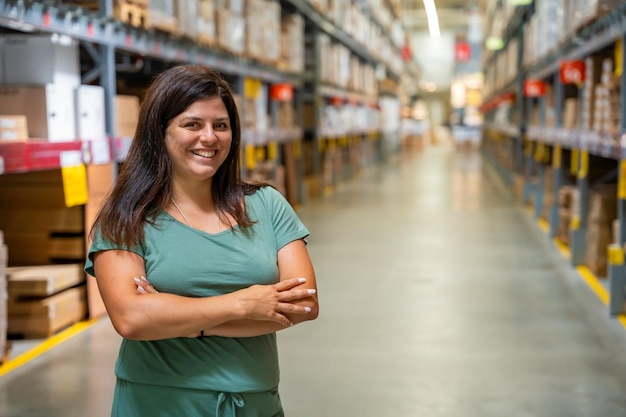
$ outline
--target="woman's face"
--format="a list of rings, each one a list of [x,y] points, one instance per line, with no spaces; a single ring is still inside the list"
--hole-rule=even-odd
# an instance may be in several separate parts
[[[166,129],[166,146],[171,160],[173,179],[203,181],[211,179],[228,156],[232,139],[232,133],[229,115],[221,97],[217,96],[197,100],[184,111],[171,120]]]

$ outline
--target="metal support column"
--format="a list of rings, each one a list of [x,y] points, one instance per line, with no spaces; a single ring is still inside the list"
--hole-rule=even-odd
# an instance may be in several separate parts
[[[588,177],[589,161],[589,153],[587,148],[587,144],[582,144],[581,148],[578,153],[578,163],[577,184],[578,194],[577,207],[574,208],[575,212],[572,219],[570,234],[571,250],[572,256],[571,261],[574,266],[585,264],[586,239],[587,233],[587,217],[588,213],[587,202],[589,198],[589,181]]]
[[[609,314],[616,315],[625,313],[626,295],[626,269],[624,265],[624,248],[626,241],[626,150],[622,148],[619,164],[618,183],[618,199],[617,208],[619,224],[619,244],[609,246],[609,263],[608,267],[609,289]],[[620,134],[626,135],[626,88],[621,88],[621,111]],[[622,57],[626,56],[626,35],[622,35],[621,42],[621,51]],[[626,85],[626,73],[622,65],[620,77],[621,77],[622,86]]]
[[[536,142],[527,141],[524,147],[524,166],[523,177],[522,204],[524,205],[528,204],[530,196],[533,190],[534,185],[532,182],[532,176],[534,168],[533,151],[534,146],[536,146]],[[527,115],[531,114],[532,106],[532,98],[526,98]]]
[[[561,144],[555,143],[553,147],[552,156],[553,180],[553,193],[554,197],[549,214],[549,236],[552,238],[556,237],[558,233],[559,223],[559,193],[562,183],[562,149]],[[563,85],[560,80],[558,73],[555,77],[555,87],[556,125],[559,130],[562,126],[564,95],[564,90]]]
[[[523,139],[528,121],[529,109],[525,106],[524,91],[525,72],[521,64],[524,59],[524,37],[525,25],[521,24],[516,35],[518,43],[517,58],[518,66],[517,85],[516,89],[518,93],[516,99],[517,112],[519,116],[518,129],[519,135],[514,138],[513,149],[513,174],[522,174],[524,168],[523,145]]]
[[[113,114],[114,116],[114,112],[116,89],[115,54],[115,47],[111,44],[102,44],[100,47],[100,85],[104,88],[105,100],[105,126],[106,132],[111,138],[116,136]],[[100,9],[105,16],[113,16],[113,0],[100,0]],[[107,33],[106,39],[114,39],[114,33]],[[106,29],[108,32],[112,31],[112,26],[107,24]]]
[[[540,138],[535,148],[535,158],[537,174],[537,180],[535,192],[534,205],[534,212],[535,218],[540,218],[543,210],[545,176],[545,172],[543,164],[545,148],[545,138]],[[539,100],[539,122],[541,126],[545,126],[545,97],[541,97]]]

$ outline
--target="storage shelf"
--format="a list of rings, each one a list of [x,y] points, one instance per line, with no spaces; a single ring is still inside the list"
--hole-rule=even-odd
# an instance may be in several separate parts
[[[12,2],[0,0],[0,25],[20,31],[29,32],[37,31],[57,34],[92,43],[112,46],[118,50],[130,52],[167,61],[206,64],[220,71],[263,80],[269,82],[288,82],[296,86],[302,85],[303,74],[296,74],[280,71],[273,67],[254,61],[203,47],[188,40],[165,32],[137,28],[112,19],[103,17],[75,7],[63,6],[54,7],[38,3]]]
[[[618,135],[603,133],[592,131],[583,131],[574,129],[556,128],[548,128],[536,126],[529,126],[527,132],[527,138],[532,141],[543,143],[550,145],[561,145],[563,148],[588,150],[590,154],[612,159],[618,159],[626,157],[626,135]]]
[[[349,101],[357,102],[365,104],[369,104],[376,100],[376,97],[368,95],[364,93],[350,91],[341,88],[328,85],[320,85],[318,91],[320,95],[327,97],[337,97]]]
[[[290,4],[311,21],[324,32],[350,49],[354,53],[366,61],[376,64],[384,64],[388,72],[398,79],[400,75],[392,71],[388,68],[387,64],[376,59],[369,52],[366,47],[356,41],[344,31],[336,26],[326,17],[313,7],[310,3],[305,0],[283,0]]]
[[[612,11],[581,30],[574,36],[570,36],[567,42],[561,45],[555,50],[551,52],[546,56],[540,59],[537,63],[527,66],[528,75],[534,78],[543,79],[557,72],[559,68],[559,64],[561,60],[572,60],[581,59],[611,44],[621,37],[626,33],[626,4],[623,3],[616,7],[614,7]]]

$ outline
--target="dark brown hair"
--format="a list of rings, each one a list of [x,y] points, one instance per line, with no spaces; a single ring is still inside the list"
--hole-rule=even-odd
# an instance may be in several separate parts
[[[113,188],[94,222],[91,233],[98,229],[104,238],[119,245],[131,246],[141,243],[144,237],[143,228],[146,222],[152,222],[166,204],[171,195],[171,163],[165,142],[165,130],[170,120],[183,112],[193,103],[202,98],[219,96],[223,101],[229,115],[232,134],[232,140],[229,154],[212,179],[212,197],[218,212],[222,218],[224,213],[234,218],[239,227],[245,228],[253,224],[245,211],[244,196],[255,192],[260,185],[242,181],[239,172],[241,130],[237,108],[229,85],[220,74],[205,66],[197,65],[181,65],[169,69],[156,76],[146,93],[140,109],[137,128],[126,158]]]

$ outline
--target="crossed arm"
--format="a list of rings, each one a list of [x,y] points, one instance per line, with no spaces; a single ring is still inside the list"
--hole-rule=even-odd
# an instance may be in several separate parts
[[[296,240],[281,248],[278,253],[279,283],[271,285],[256,285],[228,294],[211,297],[196,298],[156,292],[147,281],[138,283],[135,279],[145,275],[143,259],[135,253],[116,250],[98,252],[95,256],[94,263],[99,288],[108,313],[117,332],[127,339],[153,340],[177,337],[195,337],[201,334],[229,337],[250,337],[274,332],[304,321],[315,319],[318,313],[318,304],[316,290],[315,276],[306,246],[302,240]]]

